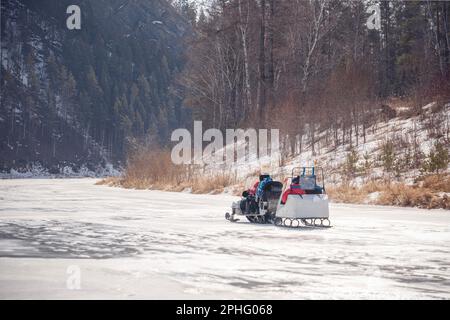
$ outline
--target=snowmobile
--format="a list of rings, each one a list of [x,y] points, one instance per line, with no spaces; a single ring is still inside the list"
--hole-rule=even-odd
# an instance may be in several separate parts
[[[232,213],[226,213],[225,218],[233,222],[238,221],[235,217],[235,215],[243,215],[252,223],[269,223],[273,222],[278,204],[279,199],[282,193],[283,188],[283,184],[280,182],[272,180],[269,175],[261,175],[259,178],[259,183],[257,183],[258,189],[252,190],[247,190],[242,193],[242,200],[232,203]]]
[[[242,194],[242,199],[232,204],[232,209],[231,214],[227,212],[224,217],[231,222],[235,222],[240,220],[235,216],[244,216],[252,223],[273,224],[277,226],[292,227],[331,227],[329,217],[329,203],[325,188],[323,176],[323,169],[316,167],[297,167],[292,169],[291,177],[286,182],[284,186],[281,182],[272,180],[269,175],[261,175],[259,181],[257,191],[251,190],[244,191]]]

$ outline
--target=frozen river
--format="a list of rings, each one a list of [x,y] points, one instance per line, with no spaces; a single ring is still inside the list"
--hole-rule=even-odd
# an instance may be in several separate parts
[[[430,211],[417,209],[333,204],[330,209],[332,229],[289,229],[266,225],[253,225],[243,221],[234,224],[224,220],[224,214],[236,197],[225,195],[198,195],[153,191],[128,190],[94,185],[94,179],[32,179],[28,180],[0,180],[0,298],[54,298],[58,299],[85,298],[214,299],[250,298],[255,299],[290,298],[297,299],[384,298],[417,299],[450,299],[450,212],[441,210]]]

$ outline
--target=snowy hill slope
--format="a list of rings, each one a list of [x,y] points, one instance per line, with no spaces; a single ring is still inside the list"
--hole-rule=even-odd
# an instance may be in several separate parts
[[[367,128],[365,138],[361,134],[357,140],[355,136],[336,147],[327,136],[326,131],[316,133],[315,151],[313,154],[309,137],[304,135],[301,142],[302,148],[300,154],[282,155],[282,150],[278,153],[258,159],[255,155],[250,155],[247,161],[230,165],[222,164],[207,165],[203,170],[210,174],[221,171],[230,172],[240,178],[245,177],[261,170],[266,171],[276,176],[288,176],[291,172],[292,168],[298,166],[309,166],[316,165],[324,168],[329,183],[336,184],[348,179],[357,184],[372,179],[394,178],[409,184],[423,172],[421,165],[433,148],[436,142],[441,141],[448,152],[450,148],[450,103],[445,104],[442,108],[436,111],[436,103],[431,103],[423,107],[420,115],[410,116],[401,115],[386,121],[378,122]],[[383,166],[383,146],[392,142],[394,160],[399,166],[406,162],[402,168],[396,168],[394,162],[391,172],[387,172]],[[347,159],[351,152],[355,153],[357,158],[354,164],[357,169],[353,176],[348,176],[345,170]],[[413,163],[416,156],[419,163]],[[442,172],[449,172],[449,167]],[[297,146],[301,144],[298,138]],[[232,146],[225,146],[225,150]]]

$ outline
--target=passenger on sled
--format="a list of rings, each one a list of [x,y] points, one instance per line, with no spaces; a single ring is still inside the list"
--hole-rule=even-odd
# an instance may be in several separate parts
[[[286,202],[289,195],[297,195],[301,196],[305,194],[305,190],[303,190],[299,182],[300,182],[300,176],[296,176],[298,177],[293,178],[289,187],[284,191],[282,195],[281,203],[283,206]],[[286,181],[287,183],[287,178]]]
[[[298,175],[292,179],[290,186],[284,192],[282,196],[281,203],[283,205],[285,204],[289,195],[298,195],[301,197],[305,194],[322,194],[324,189],[316,184],[316,178],[313,174],[312,176]]]

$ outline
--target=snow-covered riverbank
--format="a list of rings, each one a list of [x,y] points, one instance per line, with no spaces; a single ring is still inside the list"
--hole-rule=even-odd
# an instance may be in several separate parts
[[[265,225],[252,225],[243,221],[233,224],[224,220],[224,214],[235,197],[224,195],[196,195],[192,194],[120,189],[94,185],[95,179],[23,179],[17,180],[0,180],[0,298],[189,298],[193,299],[216,298],[450,298],[450,216],[449,211],[333,204],[331,208],[331,220],[334,227],[326,230],[294,230]],[[73,270],[79,270],[81,289],[70,290]]]

